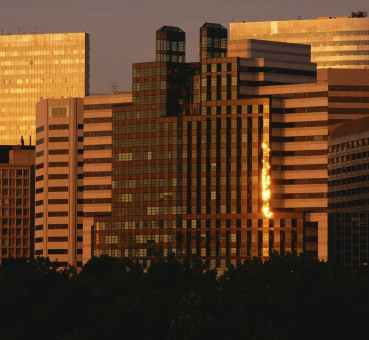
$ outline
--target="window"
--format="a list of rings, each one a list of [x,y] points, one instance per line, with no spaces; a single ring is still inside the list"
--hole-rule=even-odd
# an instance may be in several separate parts
[[[65,130],[69,129],[69,125],[67,124],[52,124],[48,126],[49,130]]]
[[[68,115],[68,107],[64,106],[66,107],[51,107],[49,110],[49,117],[54,118],[66,118]]]
[[[68,254],[68,250],[66,249],[48,249],[48,254],[51,255],[57,255]]]
[[[118,242],[118,235],[108,235],[106,236],[105,237],[105,243],[110,244],[117,244]]]
[[[121,161],[132,161],[133,159],[133,154],[131,153],[122,153],[118,154],[118,160]],[[151,157],[151,152],[150,155]]]
[[[133,198],[133,195],[129,193],[127,194],[122,194],[121,197],[121,201],[126,203],[131,202],[132,202]]]
[[[68,241],[68,237],[48,237],[48,242],[66,242]]]

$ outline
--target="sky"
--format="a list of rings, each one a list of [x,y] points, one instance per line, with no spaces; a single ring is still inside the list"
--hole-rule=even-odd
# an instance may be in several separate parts
[[[155,35],[155,30],[164,25],[172,25],[181,27],[187,34],[187,61],[197,61],[198,49],[198,30],[204,22],[215,22],[227,25],[232,21],[291,19],[299,17],[306,18],[321,16],[337,16],[348,15],[353,11],[361,10],[369,12],[369,3],[365,0],[178,0],[0,0],[0,32],[4,33],[31,32],[73,32],[84,31],[90,33],[91,61],[90,67],[91,75],[90,81],[91,93],[111,92],[113,86],[117,85],[121,91],[130,90],[131,86],[131,64],[135,62],[154,61]]]

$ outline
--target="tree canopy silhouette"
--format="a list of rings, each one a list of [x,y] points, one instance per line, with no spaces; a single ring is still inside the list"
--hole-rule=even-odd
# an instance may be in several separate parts
[[[173,257],[155,259],[148,268],[128,258],[99,257],[91,259],[79,273],[73,268],[58,269],[46,259],[5,261],[0,268],[0,298],[1,316],[0,321],[1,339],[77,340],[144,339],[173,340],[222,339],[302,339],[342,337],[355,338],[355,334],[366,333],[366,321],[369,315],[369,274],[366,268],[358,272],[352,272],[332,264],[318,262],[302,256],[273,256],[266,263],[256,259],[245,263],[236,268],[230,267],[220,277],[199,259],[184,260],[180,261]]]

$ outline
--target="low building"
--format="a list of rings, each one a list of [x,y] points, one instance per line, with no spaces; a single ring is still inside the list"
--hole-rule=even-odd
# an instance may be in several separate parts
[[[30,146],[24,146],[22,141],[22,146],[0,146],[0,250],[0,262],[5,259],[12,258],[29,258],[33,256],[34,211],[34,147]]]
[[[331,133],[329,141],[329,238],[329,259],[354,269],[369,263],[369,148],[369,118],[364,118],[345,123],[340,125]]]

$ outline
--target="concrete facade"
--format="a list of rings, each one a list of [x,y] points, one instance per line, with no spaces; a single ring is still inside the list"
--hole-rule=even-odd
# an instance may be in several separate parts
[[[91,228],[96,217],[111,217],[112,183],[112,111],[115,106],[125,105],[131,101],[131,95],[127,93],[120,94],[92,96],[83,98],[53,99],[42,100],[38,105],[37,125],[36,160],[36,214],[35,255],[47,257],[63,266],[67,265],[80,266],[91,258]]]

